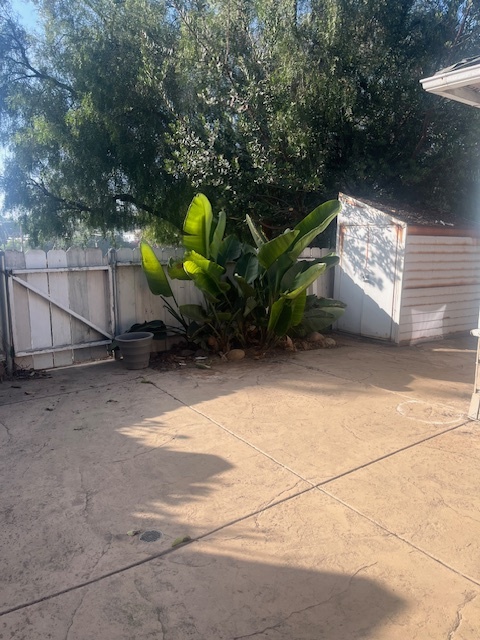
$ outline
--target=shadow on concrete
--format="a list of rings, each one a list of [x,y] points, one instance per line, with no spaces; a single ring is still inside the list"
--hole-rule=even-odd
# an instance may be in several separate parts
[[[251,522],[241,519],[214,535],[172,551],[169,544],[176,533],[203,533],[264,505],[284,487],[265,488],[268,471],[260,465],[241,469],[251,453],[225,446],[225,457],[212,452],[223,444],[207,433],[207,424],[191,424],[177,430],[166,414],[175,412],[167,405],[162,419],[160,407],[164,396],[145,410],[155,418],[144,418],[134,425],[125,409],[103,398],[109,420],[101,411],[90,412],[81,392],[69,403],[55,405],[53,417],[31,429],[29,411],[22,411],[21,420],[8,424],[10,464],[2,465],[9,480],[1,500],[5,518],[2,530],[3,579],[6,586],[1,610],[2,633],[14,637],[49,637],[53,639],[97,637],[106,640],[163,636],[178,640],[240,640],[251,637],[305,640],[347,640],[370,637],[404,610],[406,602],[381,582],[361,574],[377,563],[351,554],[353,540],[345,538],[340,563],[348,567],[344,573],[322,570],[331,563],[331,552],[315,542],[317,522],[303,512],[303,534],[292,547],[289,531],[291,523],[284,522],[285,550],[276,535],[268,539]],[[127,527],[160,528],[165,538],[167,555],[144,563],[145,555],[158,550],[126,535]],[[304,545],[309,546],[312,568],[298,567],[297,555],[303,556],[299,563],[305,565]],[[138,412],[144,398],[129,398],[129,411]],[[34,603],[61,590],[79,586],[72,592]],[[77,405],[85,407],[81,424],[74,417]],[[153,388],[141,384],[139,394],[148,394]],[[4,612],[23,603],[25,607],[10,613]],[[210,552],[212,544],[220,549],[218,554]],[[44,406],[38,405],[34,414],[38,415]],[[232,547],[238,537],[241,546]]]
[[[304,569],[244,560],[235,557],[198,553],[187,547],[179,556],[161,566],[157,564],[152,570],[160,588],[156,592],[148,591],[152,576],[139,577],[135,584],[141,593],[148,593],[148,598],[157,609],[163,628],[176,631],[175,638],[242,640],[246,638],[279,638],[285,640],[349,640],[380,637],[382,626],[400,620],[407,605],[405,600],[375,580],[354,573],[350,575],[311,569]],[[318,564],[318,554],[311,559]]]

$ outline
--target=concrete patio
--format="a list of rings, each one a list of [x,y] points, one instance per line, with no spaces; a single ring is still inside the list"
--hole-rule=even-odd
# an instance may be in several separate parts
[[[0,640],[237,640],[254,637],[281,640],[477,640],[480,636],[480,426],[466,417],[473,385],[476,341],[472,338],[451,339],[415,347],[399,348],[341,338],[339,348],[282,355],[264,360],[214,365],[211,370],[129,371],[113,361],[54,371],[52,377],[0,384],[1,498],[1,571]],[[141,533],[152,529],[162,534],[154,543],[141,540]]]

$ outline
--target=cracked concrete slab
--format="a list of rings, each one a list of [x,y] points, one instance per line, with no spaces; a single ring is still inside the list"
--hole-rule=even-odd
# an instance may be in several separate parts
[[[249,638],[278,638],[282,640],[354,640],[362,638],[380,638],[384,640],[423,640],[427,638],[476,638],[466,632],[478,610],[480,589],[464,583],[462,578],[377,527],[337,502],[316,490],[265,511],[259,518],[251,518],[145,565],[3,618],[3,629],[18,640],[43,637],[34,633],[49,631],[51,640],[122,640],[151,638],[174,640],[239,640]]]
[[[278,638],[285,640],[437,640],[477,640],[480,636],[478,485],[478,429],[466,419],[475,359],[470,341],[463,338],[404,350],[346,339],[340,349],[281,355],[272,359],[215,365],[211,370],[127,371],[114,361],[55,371],[52,377],[0,384],[0,466],[2,477],[0,549],[2,555],[0,629],[1,640],[123,640],[231,640],[243,638]],[[131,531],[160,530],[162,538],[146,544]],[[176,538],[193,537],[185,546],[171,547]]]
[[[0,461],[6,480],[2,492],[3,525],[0,531],[0,546],[7,551],[1,569],[6,584],[2,591],[2,608],[62,589],[123,566],[170,546],[174,539],[187,535],[194,537],[262,508],[272,502],[307,488],[308,484],[237,439],[231,437],[206,418],[191,411],[137,375],[134,379],[103,387],[61,394],[47,401],[56,407],[52,412],[45,412],[45,396],[19,405],[0,407],[0,420],[6,427]],[[147,544],[127,531],[160,530],[162,538],[154,544]]]
[[[354,505],[361,512],[420,548],[425,549],[448,565],[480,583],[480,475],[480,425],[474,422],[378,463],[371,467],[360,470],[353,475],[334,481],[324,488],[328,493]]]
[[[323,482],[466,421],[467,400],[463,406],[434,402],[427,396],[422,400],[362,383],[335,377],[324,372],[283,360],[279,362],[242,363],[231,366],[226,374],[224,366],[207,377],[194,372],[179,372],[157,380],[160,387],[252,444],[312,483]],[[349,352],[339,350],[336,357],[340,359]],[[321,363],[325,356],[323,350],[316,356]],[[313,358],[311,352],[306,354],[305,365]],[[295,361],[303,361],[300,353]]]

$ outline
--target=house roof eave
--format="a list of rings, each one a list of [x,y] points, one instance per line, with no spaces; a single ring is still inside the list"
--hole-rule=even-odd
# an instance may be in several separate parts
[[[455,68],[452,70],[445,69],[430,77],[422,79],[420,81],[424,90],[441,96],[480,108],[480,63],[475,65]]]

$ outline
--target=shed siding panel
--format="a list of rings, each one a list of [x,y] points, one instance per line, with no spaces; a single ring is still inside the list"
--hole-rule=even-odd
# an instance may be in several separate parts
[[[448,311],[448,316],[442,308],[437,308],[430,306],[417,309],[410,315],[409,322],[402,325],[402,332],[406,332],[409,327],[429,324],[440,326],[442,322],[446,325],[448,323],[453,326],[464,326],[468,319],[475,318],[478,314],[478,308],[466,306],[462,306],[453,310]],[[466,329],[471,329],[471,326],[467,326]]]
[[[439,267],[438,271],[433,269],[422,273],[416,272],[411,272],[406,276],[404,281],[405,285],[405,289],[417,288],[442,287],[452,287],[478,284],[480,281],[476,272],[466,269],[462,271],[461,269],[448,273],[443,271],[443,273]]]
[[[470,316],[466,316],[463,322],[460,322],[459,319],[443,319],[437,322],[417,322],[413,331],[413,327],[405,327],[404,331],[399,333],[399,343],[404,344],[409,343],[420,342],[428,338],[442,338],[452,334],[466,333],[475,328],[478,320],[478,313]]]
[[[473,301],[480,300],[480,285],[467,285],[452,287],[442,287],[414,288],[403,291],[402,308],[413,307],[419,304],[434,304],[440,301],[444,303],[458,303],[459,299],[471,300]]]
[[[418,266],[418,268],[423,268],[431,264],[432,256],[438,256],[438,253],[422,251],[423,252],[412,252],[410,249],[409,254],[410,264]],[[469,264],[478,264],[478,255],[477,250],[471,250],[468,247],[464,249],[461,249],[462,253],[462,263]],[[448,253],[442,249],[443,260],[451,264],[459,253],[460,249],[456,249],[453,253]]]
[[[435,247],[441,246],[450,247],[459,246],[463,247],[465,246],[478,247],[479,238],[469,235],[467,231],[465,235],[453,236],[449,236],[437,235],[433,236],[423,235],[409,235],[409,249],[412,250],[417,245],[422,251],[426,246]]]
[[[402,305],[398,338],[400,343],[413,342],[468,331],[476,326],[480,301],[480,243],[478,238],[453,236],[416,236],[407,234],[403,285]]]

